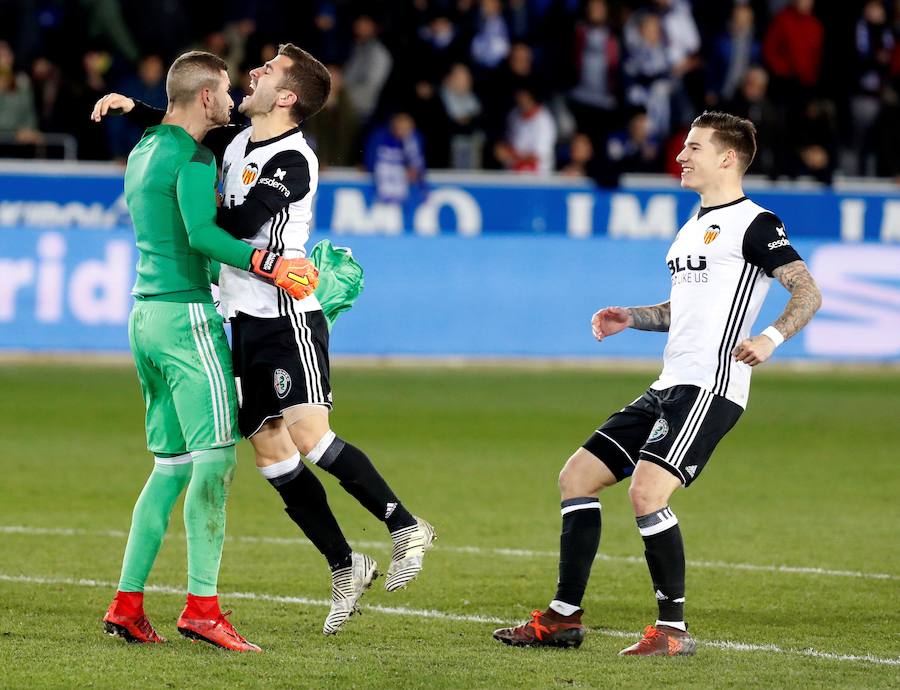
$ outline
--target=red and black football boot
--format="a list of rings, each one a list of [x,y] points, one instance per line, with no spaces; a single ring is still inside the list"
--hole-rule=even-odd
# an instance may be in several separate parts
[[[694,655],[696,651],[696,641],[688,632],[672,627],[663,625],[651,626],[646,627],[643,632],[643,637],[636,643],[620,651],[618,655],[657,656],[687,656]]]
[[[516,627],[495,630],[493,634],[494,639],[512,646],[540,647],[541,646],[566,648],[571,647],[578,648],[584,639],[585,629],[581,622],[582,608],[569,616],[564,616],[549,608],[545,611],[535,610],[531,613],[532,619]]]
[[[231,611],[221,612],[217,604],[212,612],[200,612],[189,604],[185,608],[178,620],[177,625],[179,633],[193,641],[203,641],[221,648],[241,652],[262,652],[261,647],[249,642],[237,632],[227,618]]]
[[[103,619],[105,633],[113,636],[120,637],[130,643],[165,643],[166,639],[157,633],[143,611],[141,593],[119,592],[110,605]]]

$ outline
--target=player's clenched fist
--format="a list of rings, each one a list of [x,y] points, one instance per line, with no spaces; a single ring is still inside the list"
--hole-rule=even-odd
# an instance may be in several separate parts
[[[272,252],[257,249],[253,253],[251,261],[251,271],[260,276],[267,279],[296,299],[303,299],[311,295],[319,284],[318,271],[312,262],[304,258],[285,258]]]
[[[629,312],[626,308],[618,307],[607,307],[595,313],[592,318],[591,323],[593,334],[598,341],[602,341],[604,338],[618,333],[632,325],[632,320]]]

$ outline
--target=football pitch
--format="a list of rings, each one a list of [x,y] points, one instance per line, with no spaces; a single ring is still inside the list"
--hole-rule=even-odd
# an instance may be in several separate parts
[[[688,560],[687,616],[700,645],[696,658],[648,659],[616,657],[656,617],[653,593],[624,485],[603,493],[603,536],[585,602],[588,635],[580,650],[508,649],[490,638],[493,628],[525,620],[532,608],[544,607],[554,592],[560,520],[556,475],[567,457],[607,415],[639,396],[656,372],[552,367],[367,367],[336,362],[334,430],[367,451],[409,509],[433,522],[440,536],[419,579],[404,591],[387,594],[380,579],[362,600],[363,608],[335,638],[320,634],[331,590],[327,567],[284,513],[279,497],[255,470],[249,443],[239,445],[239,465],[230,501],[219,597],[239,631],[264,648],[263,655],[236,655],[180,638],[174,624],[183,603],[186,543],[178,505],[146,595],[147,613],[169,645],[131,646],[103,634],[100,620],[115,590],[132,505],[152,465],[144,444],[142,403],[131,366],[0,362],[0,687],[259,687],[458,688],[653,687],[900,687],[900,464],[900,370],[817,371],[757,370],[748,411],[719,447],[698,483],[672,500],[683,530]],[[348,538],[386,569],[390,556],[388,533],[326,474],[319,473]]]

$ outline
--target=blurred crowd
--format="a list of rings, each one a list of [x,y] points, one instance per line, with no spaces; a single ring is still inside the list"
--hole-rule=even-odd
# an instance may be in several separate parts
[[[320,58],[330,69],[335,87],[324,111],[303,126],[324,167],[366,167],[382,177],[378,192],[387,198],[405,199],[423,179],[425,168],[480,169],[587,176],[606,186],[615,185],[624,172],[675,172],[674,159],[693,117],[712,107],[752,118],[759,131],[759,154],[750,172],[776,179],[810,178],[829,184],[835,174],[900,178],[900,0],[241,0],[177,2],[173,0],[0,0],[0,156],[57,156],[51,134],[72,135],[80,159],[124,159],[141,133],[121,117],[96,126],[87,117],[96,98],[114,90],[165,108],[165,72],[172,59],[186,49],[203,49],[221,55],[229,65],[237,103],[248,88],[248,70],[275,56],[279,42],[294,42]]]

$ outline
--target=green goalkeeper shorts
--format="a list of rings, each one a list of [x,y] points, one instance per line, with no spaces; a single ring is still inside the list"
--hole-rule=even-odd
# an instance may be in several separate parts
[[[230,352],[223,327],[223,320],[212,304],[153,301],[136,301],[129,318],[129,338],[146,407],[146,429],[148,450],[156,454],[178,454],[233,445],[238,437],[235,385]]]

